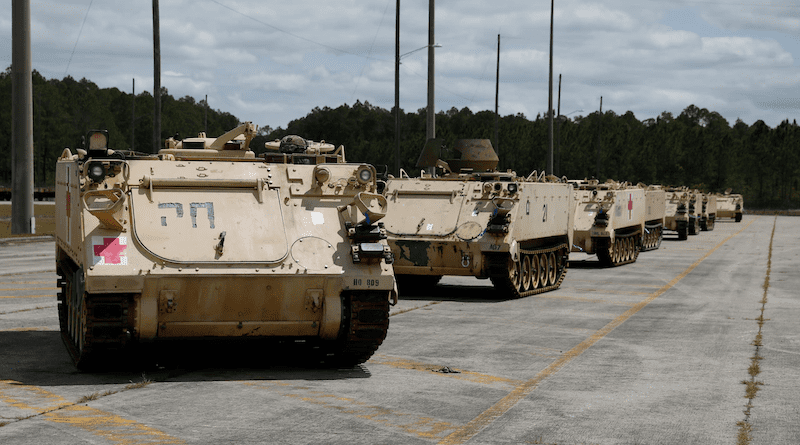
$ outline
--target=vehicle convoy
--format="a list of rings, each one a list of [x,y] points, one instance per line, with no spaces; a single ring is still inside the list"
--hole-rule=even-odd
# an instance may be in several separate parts
[[[665,229],[676,232],[679,240],[687,240],[690,226],[695,227],[694,233],[696,234],[696,228],[697,220],[690,217],[690,207],[694,213],[694,203],[691,201],[693,196],[686,187],[667,187],[665,190]]]
[[[666,193],[660,185],[649,185],[639,184],[638,187],[642,188],[645,192],[645,217],[644,228],[641,243],[641,251],[646,251],[658,249],[662,241],[666,207],[665,196]]]
[[[727,189],[724,194],[717,194],[715,195],[717,210],[716,218],[733,218],[735,222],[739,222],[742,220],[743,208],[743,197],[739,194],[731,194],[732,189]]]
[[[384,220],[389,244],[395,259],[394,268],[401,294],[436,284],[443,275],[471,276],[490,279],[502,296],[513,298],[531,295],[558,288],[565,277],[571,239],[570,186],[555,177],[533,174],[526,178],[517,177],[514,171],[501,172],[496,170],[499,160],[488,139],[464,139],[455,141],[453,149],[461,158],[440,160],[441,140],[431,138],[426,145],[416,167],[433,168],[434,174],[423,172],[419,178],[412,178],[401,171],[401,177],[388,179],[384,193],[388,202],[388,209]]]
[[[702,231],[711,231],[713,230],[716,217],[717,207],[715,195],[708,193],[700,193],[697,200],[702,199],[702,203],[699,224]]]
[[[257,130],[249,121],[217,138],[169,139],[157,155],[110,150],[107,131],[90,131],[84,149],[65,149],[57,163],[56,206],[57,210],[56,257],[60,327],[65,344],[79,369],[102,367],[129,347],[148,343],[163,344],[193,340],[244,342],[245,338],[271,339],[315,345],[308,350],[323,363],[353,365],[369,359],[387,334],[389,304],[397,299],[390,252],[380,220],[386,211],[386,199],[377,193],[376,171],[372,165],[345,163],[344,148],[291,135],[266,146],[280,152],[257,158],[248,147]]]
[[[646,203],[644,189],[613,181],[602,183],[595,179],[580,181],[571,181],[573,188],[573,205],[575,209],[574,226],[574,239],[571,252],[583,252],[596,255],[603,266],[615,266],[635,262],[641,247],[645,225]]]

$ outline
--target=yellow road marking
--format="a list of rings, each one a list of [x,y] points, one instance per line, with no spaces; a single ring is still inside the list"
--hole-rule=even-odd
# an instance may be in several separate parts
[[[455,430],[458,426],[429,417],[406,413],[364,403],[351,398],[343,397],[312,390],[305,386],[295,385],[279,382],[245,382],[246,385],[275,392],[282,396],[300,400],[330,409],[349,414],[384,425],[398,428],[406,432],[422,438],[435,439],[441,439],[449,432]]]
[[[519,380],[500,377],[454,368],[450,368],[453,372],[447,372],[437,373],[438,375],[487,385],[499,385],[515,387],[523,383],[523,381]],[[428,364],[411,360],[378,354],[374,354],[368,362],[370,363],[388,366],[401,369],[435,372],[443,368],[441,365]]]
[[[44,389],[10,380],[0,380],[0,402],[17,409],[22,410],[24,415],[18,417],[19,421],[30,417],[42,415],[47,421],[75,426],[118,445],[163,444],[185,444],[183,440],[170,436],[158,430],[128,419],[84,405],[78,405]]]
[[[529,395],[543,380],[557,372],[572,360],[580,355],[612,331],[655,299],[673,287],[691,272],[710,255],[732,238],[746,229],[759,218],[755,218],[740,230],[726,238],[668,283],[596,332],[579,344],[568,351],[533,378],[523,383],[506,396],[465,425],[452,433],[439,442],[439,444],[461,444],[469,440],[512,408],[521,400]]]

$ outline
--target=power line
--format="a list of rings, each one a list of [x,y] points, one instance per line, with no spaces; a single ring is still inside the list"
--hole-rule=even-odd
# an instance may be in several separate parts
[[[388,60],[375,58],[368,56],[364,56],[321,43],[283,29],[250,16],[234,9],[216,0],[209,0],[212,2],[224,8],[258,23],[282,33],[286,34],[301,40],[335,51],[341,53],[372,60],[386,61]]]
[[[85,24],[88,15],[93,3],[93,0],[90,0],[90,3],[85,15],[81,26],[79,32],[78,36],[75,43],[66,68],[64,73],[64,77],[66,77],[70,64],[75,52]]]
[[[381,20],[377,29],[374,37],[369,49],[367,59],[371,55],[379,32],[382,27],[385,17],[387,11],[390,4],[392,0],[388,0],[382,16]],[[356,92],[365,68],[367,63],[365,62],[362,66],[359,75],[356,80],[353,93],[351,97],[351,101],[355,96]]]

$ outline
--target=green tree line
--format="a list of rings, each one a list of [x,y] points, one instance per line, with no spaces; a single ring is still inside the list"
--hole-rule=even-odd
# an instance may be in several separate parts
[[[666,111],[654,119],[638,120],[631,111],[621,115],[611,111],[555,120],[555,167],[557,175],[575,179],[595,177],[603,181],[609,178],[636,183],[688,186],[708,191],[723,191],[728,188],[744,195],[747,208],[800,208],[800,129],[795,121],[784,121],[773,129],[760,120],[749,126],[738,119],[732,126],[718,113],[690,105],[676,117]],[[91,129],[108,129],[112,149],[131,150],[131,140],[136,151],[152,152],[153,96],[145,91],[134,96],[114,88],[101,89],[86,79],[48,80],[33,72],[34,161],[35,185],[53,186],[55,161],[65,147],[79,147],[83,136]],[[351,106],[314,108],[304,117],[291,121],[285,129],[263,126],[250,148],[259,153],[265,152],[264,142],[292,134],[345,146],[348,161],[370,163],[395,169],[395,113],[360,101]],[[511,169],[522,175],[546,169],[548,154],[548,121],[542,114],[530,119],[521,114],[503,116],[498,119],[499,142],[494,140],[495,118],[494,112],[452,108],[436,114],[436,135],[447,147],[460,138],[491,139],[500,158],[500,170]],[[175,99],[162,89],[162,141],[174,134],[189,138],[204,130],[206,112],[209,137],[217,136],[239,124],[239,119],[229,113],[208,109],[205,102],[186,97]],[[410,113],[400,109],[400,165],[411,175],[419,174],[414,165],[425,142],[427,116],[425,108]],[[11,185],[11,72],[7,70],[0,77],[0,117],[5,124],[0,127],[0,139],[6,146],[0,150],[0,185]],[[133,101],[137,115],[132,123]]]
[[[638,120],[630,110],[620,116],[613,111],[597,112],[571,119],[563,118],[554,122],[554,166],[557,174],[572,179],[594,178],[679,186],[684,185],[710,192],[721,192],[729,188],[744,195],[747,208],[800,208],[800,129],[796,122],[785,121],[773,129],[760,120],[749,126],[738,119],[732,127],[719,113],[689,105],[677,118],[667,111],[654,119]],[[357,101],[353,106],[343,105],[337,108],[315,108],[307,116],[290,122],[285,129],[271,130],[253,143],[253,147],[263,147],[262,140],[279,138],[288,134],[345,145],[348,160],[387,166],[394,174],[395,132],[394,112]],[[522,175],[547,168],[548,149],[548,119],[541,114],[532,120],[521,114],[503,116],[498,119],[499,142],[494,140],[495,116],[494,112],[452,108],[436,115],[436,135],[447,147],[460,138],[491,139],[500,159],[499,170],[511,169]],[[426,139],[426,109],[421,109],[414,113],[400,112],[400,166],[413,176],[420,173],[414,167]]]
[[[55,162],[65,148],[82,148],[82,139],[89,130],[101,129],[109,131],[110,147],[114,149],[147,152],[153,152],[153,126],[154,100],[152,94],[143,92],[134,96],[115,88],[101,88],[86,79],[76,80],[69,76],[61,80],[48,80],[33,70],[32,77],[34,164],[34,182],[37,187],[54,186]],[[162,87],[162,107],[161,142],[177,133],[185,137],[195,136],[205,128],[206,113],[209,134],[219,135],[237,126],[239,120],[229,113],[206,108],[205,101],[196,102],[192,97],[174,98]],[[0,75],[0,139],[0,186],[10,186],[12,181],[12,76],[10,68]],[[135,119],[131,118],[135,108]]]

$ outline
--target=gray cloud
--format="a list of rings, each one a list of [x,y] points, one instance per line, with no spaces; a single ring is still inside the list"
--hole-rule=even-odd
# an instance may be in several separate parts
[[[677,115],[690,104],[720,112],[731,124],[739,117],[748,124],[760,119],[773,126],[797,113],[799,100],[788,93],[800,87],[800,6],[781,0],[767,8],[755,0],[742,0],[731,6],[706,1],[701,3],[559,0],[555,16],[554,75],[563,74],[562,113],[583,108],[585,115],[597,109],[601,95],[606,109],[622,114],[629,110],[642,120],[667,111]],[[388,109],[394,105],[394,0],[321,2],[306,0],[291,2],[240,0],[177,0],[161,3],[162,84],[175,96],[209,97],[210,105],[261,125],[282,126],[315,108],[365,101]],[[437,110],[468,107],[474,111],[493,109],[497,34],[501,34],[500,111],[504,114],[522,113],[532,118],[547,109],[550,2],[460,0],[439,0],[436,15],[436,85]],[[48,78],[85,77],[104,87],[116,87],[129,92],[134,77],[138,90],[152,90],[152,22],[150,2],[93,2],[87,16],[87,0],[37,2],[32,5],[33,67]],[[405,57],[401,66],[401,107],[411,112],[426,106],[427,55],[424,50]],[[401,53],[427,45],[428,2],[401,2]],[[1,5],[0,63],[11,65],[11,3]]]

